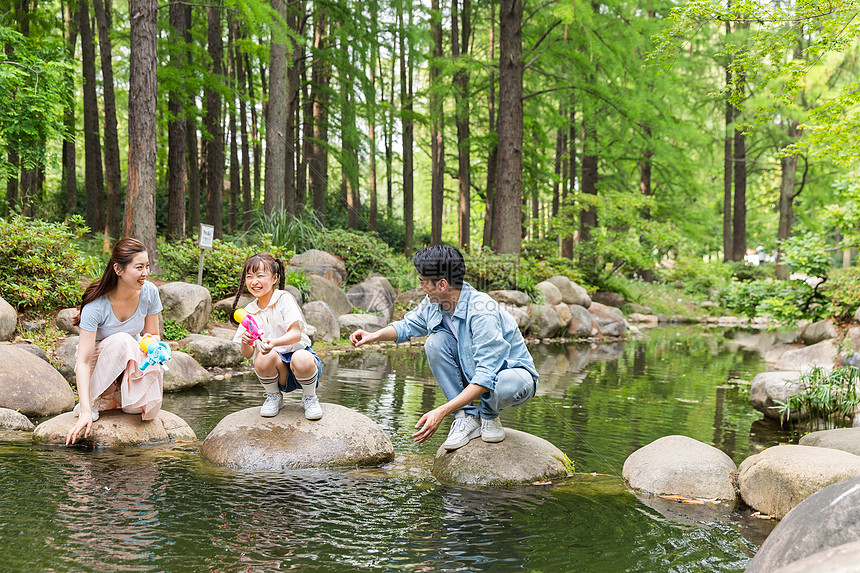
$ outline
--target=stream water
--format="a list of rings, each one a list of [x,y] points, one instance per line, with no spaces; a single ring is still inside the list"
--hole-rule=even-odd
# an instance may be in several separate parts
[[[724,504],[688,505],[628,492],[620,476],[624,459],[635,450],[664,435],[682,434],[719,447],[738,463],[751,454],[788,437],[766,424],[749,404],[749,381],[765,367],[752,333],[671,327],[647,332],[644,339],[598,346],[541,344],[531,349],[541,376],[539,395],[528,404],[502,413],[503,424],[548,439],[575,461],[577,475],[548,485],[531,485],[506,489],[441,486],[430,474],[432,457],[447,432],[443,427],[428,443],[415,445],[409,437],[419,416],[443,401],[420,349],[394,349],[379,353],[350,353],[325,357],[321,400],[350,407],[377,421],[393,440],[396,460],[382,468],[248,472],[217,468],[200,457],[197,444],[143,447],[114,451],[36,447],[25,434],[0,433],[0,541],[3,545],[1,571],[275,571],[279,570],[366,571],[741,571],[775,524],[751,516],[751,509]],[[261,403],[261,389],[253,379],[236,377],[165,397],[164,408],[183,417],[202,440],[225,414]]]

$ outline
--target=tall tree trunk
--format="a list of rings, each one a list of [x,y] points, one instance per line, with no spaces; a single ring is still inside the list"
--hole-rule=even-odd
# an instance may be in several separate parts
[[[648,124],[642,126],[646,141],[639,163],[640,185],[640,193],[644,196],[649,197],[653,194],[652,187],[652,160],[654,153],[651,143],[652,130]],[[651,267],[637,270],[637,273],[642,280],[649,283],[653,281],[653,273]],[[642,213],[643,220],[651,220],[651,214],[649,208],[645,207]],[[648,246],[647,238],[640,236],[640,241]]]
[[[567,157],[565,163],[569,175],[565,177],[563,181],[564,185],[562,193],[562,204],[567,205],[573,200],[573,190],[575,189],[576,167],[576,101],[573,92],[571,92],[569,115],[570,113],[569,129],[565,144],[565,147],[568,151]],[[561,246],[561,256],[572,260],[573,256],[574,238],[572,234],[566,234],[562,237]]]
[[[129,92],[135,96],[129,98],[129,135],[128,180],[124,222],[124,236],[132,236],[143,242],[147,249],[151,265],[157,269],[156,223],[155,218],[156,156],[157,48],[157,4],[155,0],[129,0],[129,12],[131,24],[130,37],[131,50],[130,57]]]
[[[431,19],[430,24],[433,48],[429,71],[429,100],[431,136],[431,244],[437,245],[441,243],[441,238],[444,196],[445,158],[444,153],[444,119],[443,100],[441,86],[437,85],[439,81],[442,52],[442,27],[439,0],[431,0]]]
[[[498,188],[494,204],[493,237],[494,250],[499,253],[519,255],[521,250],[522,186],[523,105],[522,100],[523,88],[522,35],[522,0],[501,0],[500,5],[500,55],[498,137],[499,142],[498,161]]]
[[[798,159],[796,153],[780,158],[781,170],[781,179],[779,205],[778,243],[779,247],[776,268],[776,279],[781,280],[788,280],[790,272],[790,268],[784,261],[783,243],[790,238],[794,215],[793,202],[796,196],[795,188],[796,184],[796,174]],[[798,136],[797,122],[788,118],[787,134],[792,141]],[[846,253],[850,263],[850,248]]]
[[[747,172],[746,159],[745,136],[740,128],[736,128],[734,135],[734,201],[732,222],[733,226],[732,241],[732,260],[743,262],[746,248],[746,192]],[[743,96],[745,79],[741,75],[738,82],[739,90]]]
[[[64,124],[66,136],[63,140],[62,149],[62,160],[63,164],[62,179],[62,185],[66,198],[66,214],[71,215],[76,210],[77,196],[77,185],[75,144],[76,138],[75,105],[73,104],[65,108]],[[70,61],[74,61],[78,29],[76,17],[74,0],[67,0],[64,4],[64,34],[67,53]],[[74,75],[70,70],[66,75],[68,88],[71,92],[76,93]]]
[[[723,181],[724,185],[723,204],[723,241],[724,263],[733,260],[732,235],[732,191],[733,169],[733,138],[730,131],[734,118],[734,107],[730,101],[726,101],[725,116],[724,161],[724,176]],[[730,88],[732,84],[732,73],[730,68],[727,64],[726,71],[726,87]],[[726,36],[730,36],[731,30],[730,21],[725,23]]]
[[[118,239],[121,233],[122,218],[120,153],[118,141],[117,122],[112,61],[112,49],[109,31],[112,26],[111,7],[109,3],[105,6],[101,0],[93,0],[94,9],[98,31],[103,84],[104,120],[104,158],[106,193],[106,203],[104,232],[105,236],[104,252],[110,251],[109,239]]]
[[[206,88],[206,113],[205,124],[209,137],[206,141],[207,182],[207,199],[206,222],[214,227],[214,237],[220,239],[223,235],[223,225],[222,206],[224,167],[224,136],[221,120],[221,92],[213,86]],[[208,52],[212,62],[212,75],[219,82],[223,73],[223,41],[220,0],[213,0],[208,9]]]
[[[242,221],[244,230],[248,230],[251,224],[252,204],[251,172],[250,157],[250,145],[247,122],[246,84],[244,59],[237,46],[235,55],[239,98],[240,129],[242,140],[242,185],[242,210],[243,214]]]
[[[313,121],[313,150],[309,160],[309,172],[310,184],[313,194],[313,207],[315,215],[321,222],[325,223],[325,205],[327,185],[327,176],[328,154],[326,145],[328,140],[328,87],[330,79],[330,74],[325,53],[327,29],[326,13],[322,2],[315,2],[315,23],[313,50],[312,81]]]
[[[358,218],[361,212],[358,182],[358,165],[356,151],[359,146],[353,93],[354,87],[352,75],[349,69],[349,50],[343,45],[343,57],[342,68],[339,73],[342,79],[341,88],[344,99],[344,106],[342,118],[341,146],[342,180],[344,193],[347,206],[347,224],[349,229],[358,229]]]
[[[461,249],[468,250],[471,245],[470,237],[471,171],[469,109],[469,75],[464,67],[456,71],[454,77],[457,133],[458,143],[458,187],[459,191],[458,212],[458,225],[459,245]],[[452,31],[451,35],[452,49],[452,57],[456,60],[469,53],[469,44],[471,36],[471,0],[463,0],[462,11],[460,17],[462,28],[462,39],[458,40],[457,11],[458,4],[457,0],[452,0]]]
[[[370,195],[369,226],[371,230],[375,232],[378,226],[377,181],[376,166],[376,62],[378,45],[377,41],[378,33],[377,27],[378,13],[377,0],[370,0],[370,7],[371,31],[370,50],[368,98],[368,132],[369,154],[369,189]]]
[[[200,198],[201,182],[200,163],[196,116],[190,114],[186,119],[186,162],[187,176],[186,181],[188,197],[187,226],[188,234],[192,236],[199,235],[201,219],[201,205]],[[192,19],[192,9],[191,5],[185,5],[186,20],[187,24],[184,35],[186,47],[186,54],[190,54],[189,49],[192,41],[191,30],[193,26]],[[185,95],[190,99],[190,109],[198,109],[196,98],[196,94],[189,93]]]
[[[308,161],[313,149],[312,143],[313,103],[309,96],[307,67],[306,62],[306,49],[303,44],[301,51],[301,106],[301,157],[296,177],[297,213],[304,213],[308,197]]]
[[[494,71],[495,59],[495,1],[490,1],[489,56],[490,66],[488,97],[488,121],[489,149],[487,163],[487,179],[485,195],[485,209],[482,242],[482,248],[493,248],[492,228],[495,194],[497,182],[498,143],[496,135],[495,100],[495,75]]]
[[[14,210],[18,203],[19,181],[19,157],[16,147],[18,142],[12,142],[8,144],[7,161],[11,167],[11,173],[6,182],[6,206],[4,215],[8,217]],[[14,51],[11,44],[4,45],[4,51],[10,62],[14,56]]]
[[[259,127],[256,102],[256,92],[253,74],[253,66],[251,65],[250,56],[245,54],[244,60],[250,111],[251,115],[251,148],[253,159],[253,202],[259,204],[260,200],[262,151],[259,133]]]
[[[237,227],[237,219],[236,214],[241,194],[241,166],[239,162],[238,141],[238,135],[236,118],[237,108],[235,99],[239,94],[236,69],[236,46],[237,22],[230,12],[228,18],[228,66],[229,84],[232,88],[233,99],[232,105],[228,106],[229,112],[230,152],[230,186],[228,222],[229,233],[233,233]]]
[[[597,195],[598,158],[597,153],[597,132],[595,127],[588,124],[592,114],[587,114],[584,107],[582,123],[583,128],[582,140],[583,150],[581,170],[581,190],[583,194],[592,195]],[[580,211],[580,242],[586,243],[590,240],[592,229],[596,228],[598,223],[597,211],[594,205]],[[593,254],[584,259],[585,264],[592,267],[597,266]]]
[[[98,99],[96,92],[95,54],[94,41],[89,12],[89,0],[79,0],[79,25],[82,47],[82,67],[84,79],[83,98],[85,153],[86,222],[90,229],[94,231],[104,228],[104,184],[102,166],[99,120]]]
[[[286,24],[292,35],[290,40],[291,46],[290,57],[284,60],[286,83],[284,97],[284,113],[286,122],[284,128],[285,149],[284,156],[284,206],[288,213],[296,214],[295,200],[296,196],[295,183],[295,175],[296,161],[294,108],[297,101],[298,85],[298,69],[296,60],[298,49],[294,35],[298,33],[297,27],[296,4],[287,5]]]
[[[412,115],[413,107],[412,97],[413,91],[413,73],[410,54],[411,50],[411,42],[403,21],[403,10],[401,5],[398,10],[399,22],[401,105],[401,114],[403,129],[402,170],[403,184],[404,242],[404,251],[407,256],[412,256],[414,223],[413,216],[413,119]],[[412,26],[412,4],[408,3],[408,22],[410,30]]]
[[[170,118],[168,122],[168,204],[166,238],[170,241],[177,241],[185,238],[186,212],[186,192],[185,188],[186,174],[186,122],[183,109],[183,95],[173,89],[168,96],[168,109]],[[170,40],[173,51],[171,55],[171,67],[178,72],[178,76],[182,77],[182,72],[186,64],[185,37],[189,28],[189,23],[186,17],[186,7],[178,0],[171,0],[169,6]]]
[[[390,57],[391,68],[388,105],[386,106],[384,142],[385,146],[386,184],[386,218],[390,220],[393,215],[393,146],[394,120],[393,108],[395,100],[395,94],[396,76],[395,67],[397,58]],[[380,65],[380,76],[385,76],[383,75]]]

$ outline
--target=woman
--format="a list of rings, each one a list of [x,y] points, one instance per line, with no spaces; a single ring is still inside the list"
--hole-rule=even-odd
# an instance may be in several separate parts
[[[153,419],[158,413],[162,404],[163,374],[161,366],[152,366],[141,372],[139,365],[146,357],[138,344],[143,335],[158,340],[159,322],[162,307],[157,287],[146,281],[149,271],[149,258],[144,245],[136,239],[126,238],[116,244],[102,276],[85,290],[75,322],[81,329],[75,369],[80,403],[74,408],[79,421],[68,432],[66,444],[75,443],[81,431],[85,429],[84,437],[88,437],[93,423],[99,416],[99,411],[120,408],[127,413],[141,413],[144,420]]]

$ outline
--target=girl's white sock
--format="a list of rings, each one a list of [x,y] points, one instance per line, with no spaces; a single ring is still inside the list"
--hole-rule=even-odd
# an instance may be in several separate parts
[[[314,375],[308,379],[304,379],[296,378],[297,382],[301,385],[303,396],[311,396],[315,395],[316,385],[319,375],[318,371],[315,371]]]
[[[257,374],[258,379],[263,386],[267,394],[275,394],[280,392],[278,385],[279,375],[275,375],[274,377],[263,377]]]

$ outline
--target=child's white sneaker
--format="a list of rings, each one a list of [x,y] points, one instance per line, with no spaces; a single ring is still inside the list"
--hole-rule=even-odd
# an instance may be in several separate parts
[[[260,410],[261,417],[275,417],[283,406],[283,397],[280,391],[276,393],[267,393],[265,401]]]
[[[306,420],[318,420],[322,418],[323,414],[319,400],[318,395],[302,396],[302,404],[304,408]]]

